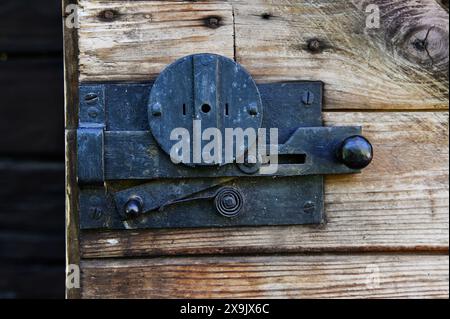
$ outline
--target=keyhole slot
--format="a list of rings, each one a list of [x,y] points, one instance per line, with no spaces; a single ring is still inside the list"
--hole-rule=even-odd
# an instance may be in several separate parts
[[[184,117],[187,113],[187,109],[186,104],[183,104],[183,110],[182,110]]]
[[[229,105],[227,102],[225,105],[225,115],[228,116],[229,116]]]

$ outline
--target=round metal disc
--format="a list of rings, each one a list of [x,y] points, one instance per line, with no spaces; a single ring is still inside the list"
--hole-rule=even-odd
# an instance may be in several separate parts
[[[151,90],[148,107],[149,121],[152,134],[162,149],[169,155],[177,154],[180,162],[191,165],[225,165],[230,158],[230,154],[226,154],[225,129],[252,129],[257,134],[262,122],[263,110],[262,102],[257,86],[248,72],[241,66],[234,61],[222,56],[211,54],[198,54],[185,57],[168,66],[158,77]],[[232,161],[240,157],[251,144],[236,149],[236,140],[226,141],[233,144]],[[186,149],[181,150],[180,143],[181,135],[185,136],[187,132],[189,136],[189,156],[186,156]],[[221,135],[212,137],[210,128],[216,128]],[[202,157],[203,152],[209,152],[210,157]],[[220,152],[219,156],[215,151]]]

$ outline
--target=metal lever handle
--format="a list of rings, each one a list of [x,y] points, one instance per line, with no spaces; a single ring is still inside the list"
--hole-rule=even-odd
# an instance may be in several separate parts
[[[244,204],[243,194],[237,189],[233,187],[223,187],[209,195],[192,197],[170,200],[161,205],[160,207],[154,210],[162,211],[166,207],[172,205],[199,200],[209,200],[214,199],[215,207],[219,213],[226,217],[234,217],[238,215],[242,209]],[[144,213],[144,200],[138,196],[132,196],[126,203],[124,207],[124,211],[126,219],[136,218]]]

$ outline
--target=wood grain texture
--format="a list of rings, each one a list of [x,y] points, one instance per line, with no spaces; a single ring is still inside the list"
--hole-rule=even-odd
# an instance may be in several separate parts
[[[210,52],[236,58],[258,81],[315,80],[320,79],[326,83],[325,109],[448,109],[448,12],[434,0],[370,1],[300,1],[284,0],[275,2],[268,0],[251,1],[209,2],[186,2],[136,1],[123,6],[118,1],[82,1],[80,37],[80,77],[81,81],[114,80],[148,80],[154,78],[169,63],[182,56],[194,53]],[[380,9],[380,28],[368,29],[366,25],[367,16],[366,9],[369,4],[377,4]],[[208,25],[208,17],[217,17],[218,24],[214,26]],[[314,38],[319,45],[313,49],[308,45]]]
[[[68,259],[77,262],[81,256],[82,290],[70,293],[67,297],[146,298],[234,298],[245,297],[330,298],[437,297],[448,298],[448,158],[448,8],[434,0],[410,0],[296,1],[292,0],[170,1],[148,1],[80,0],[80,30],[66,36],[69,92],[66,105],[68,130],[76,127],[75,53],[79,43],[79,81],[147,81],[155,78],[167,64],[182,56],[194,53],[210,52],[236,58],[259,82],[298,80],[323,80],[325,84],[325,109],[332,111],[324,114],[326,125],[363,125],[365,134],[375,145],[375,161],[360,175],[328,176],[326,180],[326,224],[313,226],[129,231],[115,232],[82,232],[78,252],[76,181],[74,131],[67,131],[68,199]],[[378,4],[381,14],[380,29],[366,29],[367,4]],[[268,254],[249,258],[248,254]],[[371,284],[379,278],[380,287]],[[397,112],[371,112],[385,110]]]
[[[84,81],[117,80],[148,80],[156,77],[166,65],[182,57],[190,54],[207,52],[219,54],[233,58],[233,18],[231,5],[224,2],[205,1],[201,2],[181,1],[136,1],[124,3],[109,1],[97,2],[81,0],[79,39],[80,80]]]
[[[312,80],[320,79],[326,83],[325,109],[448,109],[448,13],[433,0],[412,1],[408,0],[396,1],[379,0],[373,1],[302,1],[284,0],[278,1],[258,0],[256,1],[236,1],[234,5],[236,38],[236,60],[247,68],[256,79],[261,81]],[[370,29],[366,27],[367,16],[366,9],[369,4],[379,5],[380,15],[380,28]],[[416,41],[427,38],[422,47],[418,46]],[[312,50],[309,45],[310,40],[318,40]]]
[[[435,250],[444,251],[448,249],[448,113],[415,112],[411,113],[325,113],[326,125],[363,125],[365,135],[374,143],[375,153],[374,161],[361,175],[329,176],[326,180],[325,196],[327,223],[319,226],[266,227],[230,229],[165,230],[113,232],[91,232],[83,233],[81,244],[83,258],[159,255],[235,253],[317,251],[338,251]]]
[[[83,298],[265,298],[448,298],[448,278],[449,260],[448,256],[399,256],[379,255],[375,256],[341,255],[339,256],[288,256],[215,258],[174,258],[162,259],[83,261],[82,266]]]
[[[79,71],[78,58],[78,33],[76,28],[69,28],[65,22],[66,17],[65,8],[69,5],[77,4],[78,0],[63,0],[62,18],[64,38],[64,68],[65,100],[64,106],[65,114],[65,165],[66,169],[65,188],[65,197],[66,207],[65,214],[66,266],[66,272],[69,265],[79,265],[80,261],[79,246],[79,225],[78,200],[77,169],[76,160],[77,156],[76,149],[76,132],[74,129],[78,124],[78,82]],[[80,289],[65,289],[65,296],[69,299],[75,299],[80,298]]]

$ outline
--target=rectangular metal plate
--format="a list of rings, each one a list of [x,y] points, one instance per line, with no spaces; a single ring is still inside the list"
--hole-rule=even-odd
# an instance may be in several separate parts
[[[83,184],[103,184],[105,176],[104,175],[104,135],[103,128],[83,128],[78,130],[77,135],[78,161],[77,160],[78,165],[77,169],[78,173],[78,183]]]
[[[327,129],[322,127],[322,96],[323,84],[319,82],[289,82],[258,85],[264,105],[263,128],[279,128],[279,143],[285,143],[284,152],[289,155],[289,148],[295,141],[295,135],[299,139],[309,139],[309,148],[304,150],[308,156],[303,164],[285,164],[286,173],[276,177],[246,176],[229,165],[220,170],[188,168],[173,165],[160,151],[149,130],[147,103],[152,83],[134,84],[83,84],[79,93],[86,95],[93,90],[102,96],[96,102],[101,104],[99,121],[104,125],[104,186],[82,185],[80,193],[80,229],[121,229],[248,226],[309,224],[320,223],[323,219],[323,176],[313,174],[336,173],[352,173],[357,172],[335,162],[332,156],[321,156],[327,163],[310,159],[328,147],[319,141],[325,137],[328,144],[359,133],[361,128],[353,127]],[[240,190],[245,201],[241,214],[233,218],[224,217],[216,211],[211,195],[218,187],[231,186]],[[144,199],[145,210],[150,210],[145,216],[125,221],[121,212],[125,202],[131,195],[141,195]],[[304,105],[301,101],[305,91],[313,92],[315,99],[311,105]],[[189,195],[193,198],[187,201],[175,202]],[[100,175],[89,173],[97,179]],[[79,108],[86,107],[83,101]],[[81,137],[85,132],[80,128]],[[288,176],[301,174],[306,176]],[[162,205],[167,202],[172,204]]]
[[[122,220],[116,209],[112,192],[107,194],[101,189],[85,189],[81,192],[80,203],[81,216],[80,221],[82,229],[128,229],[151,228],[189,228],[212,227],[257,226],[308,224],[317,224],[323,220],[323,176],[303,176],[301,177],[290,177],[274,179],[270,177],[238,179],[221,185],[237,187],[244,194],[244,207],[241,213],[235,218],[227,218],[221,215],[215,210],[213,200],[196,200],[167,206],[161,211],[157,210],[149,213],[142,217],[127,221]],[[163,180],[151,182],[150,188],[157,192],[163,192],[178,184],[173,180]],[[113,183],[109,187],[121,189],[121,185]],[[206,192],[214,190],[213,188],[206,190]],[[130,189],[129,194],[134,193]],[[197,194],[200,198],[202,193]]]

